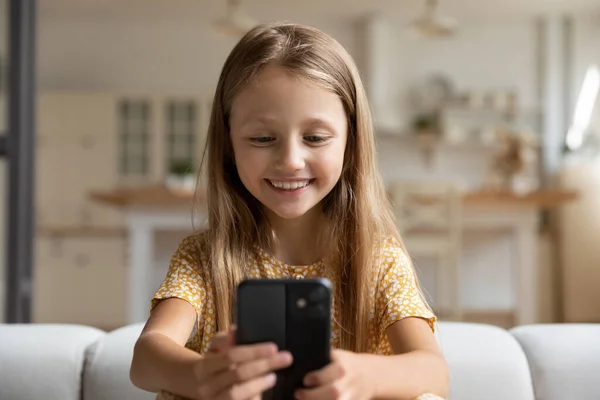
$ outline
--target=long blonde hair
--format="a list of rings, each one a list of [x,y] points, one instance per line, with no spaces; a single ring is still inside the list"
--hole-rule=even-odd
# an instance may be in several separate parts
[[[209,270],[214,296],[218,329],[227,329],[231,322],[235,288],[244,277],[244,267],[257,245],[271,249],[272,237],[269,225],[260,203],[249,193],[241,182],[233,161],[232,147],[229,135],[229,118],[234,97],[268,64],[274,64],[339,96],[343,104],[348,120],[348,137],[341,179],[323,201],[323,209],[329,223],[325,237],[331,238],[327,248],[331,250],[329,258],[337,282],[334,294],[339,312],[338,322],[341,326],[340,347],[354,351],[367,351],[370,309],[373,305],[371,296],[373,252],[383,238],[393,235],[401,242],[377,166],[372,119],[364,88],[353,59],[337,41],[315,28],[289,23],[276,23],[254,27],[238,42],[226,60],[217,85],[202,164],[206,169],[208,227],[205,248],[210,249]]]

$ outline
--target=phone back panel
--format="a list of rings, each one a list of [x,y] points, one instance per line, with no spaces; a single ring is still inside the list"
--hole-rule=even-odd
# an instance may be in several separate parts
[[[264,395],[262,399],[292,399],[295,389],[303,387],[302,380],[307,373],[321,368],[330,363],[331,295],[331,287],[328,281],[324,279],[291,280],[285,279],[260,279],[244,281],[238,288],[236,322],[237,327],[236,340],[237,344],[249,344],[267,342],[275,342],[279,349],[290,351],[294,358],[293,365],[277,373],[278,377],[276,386]]]

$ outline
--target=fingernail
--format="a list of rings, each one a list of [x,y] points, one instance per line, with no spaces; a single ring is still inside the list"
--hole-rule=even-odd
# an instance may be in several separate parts
[[[277,356],[278,361],[285,362],[290,362],[292,359],[291,353],[290,353],[287,351],[282,351],[284,352],[280,352]]]
[[[302,395],[300,391],[296,391],[294,394],[294,398],[297,400],[301,399],[302,397]]]
[[[308,375],[304,378],[304,385],[307,386],[311,386],[313,382],[312,376]]]
[[[278,350],[277,345],[272,343],[269,343],[267,348],[267,352],[268,350],[269,354],[273,354],[277,352]]]
[[[271,385],[275,384],[276,380],[276,375],[273,373],[266,375],[265,379],[267,383],[267,384]]]

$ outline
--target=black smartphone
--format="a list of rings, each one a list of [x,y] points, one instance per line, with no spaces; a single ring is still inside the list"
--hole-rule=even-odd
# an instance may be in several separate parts
[[[236,307],[236,345],[270,342],[276,343],[279,349],[289,351],[293,357],[293,365],[277,372],[277,383],[272,389],[262,395],[264,400],[293,399],[295,390],[304,387],[302,381],[307,373],[323,368],[330,363],[331,347],[331,283],[323,278],[297,280],[291,279],[252,279],[243,281],[237,288]]]

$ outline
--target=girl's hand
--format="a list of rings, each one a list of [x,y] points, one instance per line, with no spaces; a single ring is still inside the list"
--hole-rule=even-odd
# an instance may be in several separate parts
[[[235,346],[232,339],[234,334],[231,331],[227,333],[216,334],[209,351],[204,358],[195,365],[194,375],[199,383],[196,399],[201,400],[207,399],[226,400],[244,400],[256,398],[260,398],[260,394],[274,386],[276,379],[274,371],[291,365],[292,359],[290,352],[278,352],[275,344],[269,343],[241,346]]]
[[[298,399],[306,400],[329,399],[360,400],[372,398],[375,394],[375,389],[365,373],[368,367],[365,364],[365,355],[358,354],[341,350],[332,350],[332,362],[327,366],[320,370],[307,374],[304,380],[304,385],[310,388],[297,390],[295,398]]]

